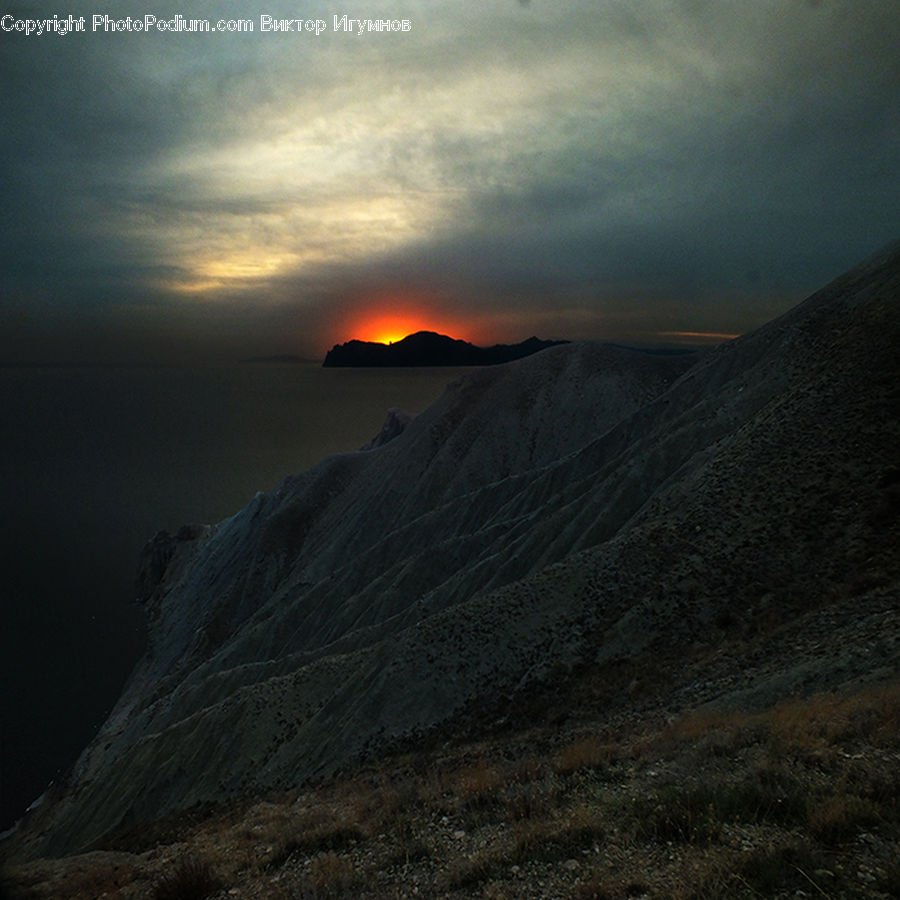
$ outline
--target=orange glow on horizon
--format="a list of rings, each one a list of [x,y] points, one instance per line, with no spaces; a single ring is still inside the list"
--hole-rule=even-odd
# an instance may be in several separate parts
[[[423,319],[385,315],[376,317],[361,324],[359,340],[388,344],[396,342],[411,334],[421,331],[439,331],[439,329],[429,324]]]
[[[383,293],[369,297],[362,307],[347,315],[340,324],[338,339],[340,343],[356,340],[386,344],[395,343],[416,332],[429,331],[478,344],[482,336],[476,323],[457,315],[436,309],[430,298],[412,294]]]

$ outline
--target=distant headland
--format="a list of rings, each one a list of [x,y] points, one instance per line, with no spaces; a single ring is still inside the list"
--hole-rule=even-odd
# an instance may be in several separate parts
[[[326,355],[323,367],[409,367],[432,366],[480,366],[500,364],[525,357],[552,346],[568,343],[567,341],[545,341],[532,337],[520,343],[511,345],[498,344],[488,347],[479,347],[468,342],[433,332],[421,331],[389,344],[353,340],[334,346]]]

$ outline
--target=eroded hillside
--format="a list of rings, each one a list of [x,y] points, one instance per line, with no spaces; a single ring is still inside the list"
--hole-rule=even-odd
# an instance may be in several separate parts
[[[157,540],[148,553],[140,584],[152,627],[150,648],[112,714],[65,783],[34,816],[19,837],[21,854],[60,854],[102,845],[124,829],[202,805],[287,789],[453,735],[474,737],[499,722],[516,733],[543,719],[562,723],[582,700],[594,718],[677,713],[701,704],[753,712],[790,697],[882,680],[896,672],[900,474],[898,459],[900,246],[896,243],[763,328],[695,359],[657,357],[603,345],[571,344],[464,377],[395,439],[373,450],[330,457],[220,524]]]

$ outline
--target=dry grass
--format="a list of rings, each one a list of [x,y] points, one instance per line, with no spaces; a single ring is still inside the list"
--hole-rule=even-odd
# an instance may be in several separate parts
[[[498,801],[500,790],[503,785],[503,778],[500,770],[489,764],[487,760],[482,757],[476,764],[464,770],[459,776],[457,782],[457,793],[465,807],[470,810],[482,810],[494,806]]]
[[[153,894],[154,900],[204,900],[218,892],[222,885],[208,861],[194,857],[188,857],[181,860],[171,872],[163,876],[154,887]]]
[[[602,769],[609,765],[615,757],[617,747],[597,735],[588,735],[578,738],[568,745],[557,755],[555,763],[556,771],[562,774],[568,774],[589,769]]]
[[[355,890],[359,884],[359,879],[350,861],[332,852],[316,855],[310,864],[310,872],[308,878],[308,892],[312,898],[332,898],[345,896],[349,892]]]
[[[222,899],[233,889],[245,898],[382,898],[407,896],[616,898],[638,896],[683,898],[732,898],[768,896],[889,897],[900,868],[892,861],[900,856],[899,682],[846,695],[819,694],[755,713],[696,710],[656,726],[645,720],[636,731],[580,731],[537,754],[529,735],[443,750],[442,758],[407,756],[297,794],[227,811],[200,823],[190,819],[176,839],[147,852],[32,865],[16,869],[17,896],[74,900],[201,897],[220,878]],[[189,885],[190,866],[196,869],[197,894]]]
[[[807,814],[807,824],[810,835],[818,841],[827,845],[838,844],[852,837],[858,829],[876,825],[881,817],[878,804],[841,790],[833,795],[819,798],[817,803],[809,807]]]
[[[853,741],[864,740],[873,747],[892,749],[900,748],[900,687],[896,683],[871,688],[849,696],[829,692],[817,694],[810,698],[777,705],[771,715],[771,736],[786,752],[811,753],[841,746]]]

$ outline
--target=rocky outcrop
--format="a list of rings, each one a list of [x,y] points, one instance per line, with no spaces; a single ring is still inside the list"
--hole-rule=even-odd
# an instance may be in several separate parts
[[[140,557],[135,585],[136,598],[138,602],[148,604],[159,596],[168,575],[177,570],[176,558],[183,564],[185,555],[190,555],[196,541],[209,530],[209,526],[201,525],[186,525],[181,527],[174,536],[166,531],[159,531],[145,546]]]
[[[360,449],[364,451],[374,449],[388,443],[400,435],[412,420],[412,416],[397,407],[393,407],[388,410],[386,419],[379,433],[362,447]]]
[[[652,670],[663,660],[684,659],[729,627],[767,635],[827,618],[828,609],[884,609],[900,585],[898,508],[894,497],[900,377],[900,244],[894,244],[762,329],[696,357],[664,357],[589,342],[558,346],[505,366],[476,370],[452,383],[442,398],[389,441],[370,450],[331,457],[255,499],[235,516],[184,540],[156,538],[145,558],[141,595],[154,597],[151,645],[110,718],[77,764],[67,791],[30,823],[32,851],[60,853],[91,845],[120,826],[244,792],[291,786],[465,719],[472,722],[540,685],[573,678],[586,666]],[[811,666],[772,673],[768,696],[870,675],[871,657],[834,646]],[[733,694],[750,702],[754,685],[734,680]]]

